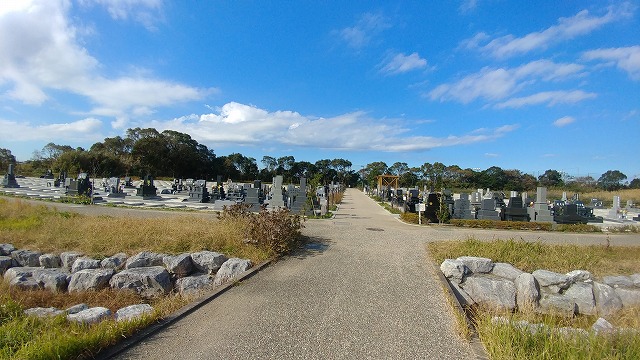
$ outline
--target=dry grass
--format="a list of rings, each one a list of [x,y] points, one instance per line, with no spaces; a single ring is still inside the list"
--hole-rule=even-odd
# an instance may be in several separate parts
[[[531,272],[538,269],[543,269],[563,273],[578,269],[589,271],[595,276],[599,277],[607,275],[628,275],[640,272],[640,247],[609,247],[601,245],[586,246],[570,245],[552,245],[539,242],[527,242],[513,239],[508,240],[481,241],[473,239],[462,241],[432,242],[427,245],[438,266],[445,258],[456,258],[460,256],[477,256],[489,258],[496,262],[507,262],[524,271]]]
[[[640,189],[623,189],[615,191],[597,191],[582,193],[579,194],[581,200],[588,205],[592,198],[602,199],[605,207],[612,207],[613,196],[620,196],[622,206],[626,205],[627,200],[632,200],[636,204],[640,204]],[[547,199],[561,199],[563,190],[561,189],[549,189],[547,193]],[[574,193],[567,191],[567,196],[572,197]]]
[[[103,216],[86,216],[56,211],[43,206],[33,206],[20,201],[8,201],[0,199],[0,243],[11,243],[18,248],[31,249],[46,252],[59,253],[63,251],[79,251],[99,259],[122,251],[130,255],[143,251],[149,251],[172,254],[205,250],[217,251],[230,256],[250,259],[257,264],[271,255],[256,247],[244,243],[244,229],[247,225],[242,223],[241,218],[234,221],[219,221],[212,215],[211,220],[205,220],[200,217],[183,216],[172,219],[149,219],[119,218]]]

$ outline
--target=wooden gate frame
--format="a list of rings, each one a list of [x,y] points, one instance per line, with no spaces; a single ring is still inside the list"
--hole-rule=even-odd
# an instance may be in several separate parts
[[[391,175],[380,175],[377,177],[378,183],[378,190],[380,191],[386,187],[390,187],[394,189],[398,189],[398,186],[399,176]]]

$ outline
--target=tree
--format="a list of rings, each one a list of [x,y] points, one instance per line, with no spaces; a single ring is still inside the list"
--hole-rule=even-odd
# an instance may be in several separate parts
[[[556,170],[546,170],[543,174],[538,177],[538,180],[541,186],[550,187],[560,187],[564,185],[561,173]]]
[[[619,190],[622,186],[621,182],[627,179],[627,176],[621,172],[617,170],[609,170],[601,175],[597,182],[598,186],[603,189],[608,191]]]
[[[634,178],[629,184],[629,188],[634,189],[640,189],[640,178]]]
[[[379,175],[388,174],[388,167],[386,163],[382,162],[372,162],[374,163],[367,164],[364,169],[364,174],[367,184],[373,188],[377,187],[377,178]]]
[[[10,164],[16,165],[16,159],[9,149],[0,148],[0,171],[6,171],[8,168]]]

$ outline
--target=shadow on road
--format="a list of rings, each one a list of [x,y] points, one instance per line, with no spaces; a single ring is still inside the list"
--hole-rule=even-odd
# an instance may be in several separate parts
[[[315,256],[320,255],[330,247],[333,241],[325,238],[313,236],[304,236],[304,234],[301,238],[301,244],[298,249],[293,251],[290,256],[297,259],[302,259]]]

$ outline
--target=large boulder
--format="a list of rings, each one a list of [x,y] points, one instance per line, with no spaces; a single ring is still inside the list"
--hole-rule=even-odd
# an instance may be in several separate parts
[[[68,314],[74,314],[87,309],[89,308],[87,304],[83,303],[82,303],[71,306],[64,311]]]
[[[517,268],[510,264],[506,263],[494,263],[491,274],[513,281],[520,275],[524,273],[523,271]]]
[[[213,286],[213,279],[210,275],[206,274],[198,274],[189,276],[177,279],[175,284],[175,288],[179,294],[184,295],[196,295],[204,291],[210,290]]]
[[[47,268],[43,269],[39,269],[34,271],[32,276],[35,281],[41,286],[39,287],[55,292],[66,292],[67,290],[69,279],[69,274],[66,270],[59,268]]]
[[[11,244],[7,243],[3,243],[1,244],[0,245],[0,256],[10,256],[11,253],[17,249]]]
[[[516,277],[514,284],[516,288],[516,294],[517,304],[518,308],[522,310],[527,309],[531,310],[537,306],[540,296],[540,290],[537,282],[535,278],[532,274],[526,273],[522,273]]]
[[[206,251],[199,251],[201,252],[192,253],[191,256],[193,262],[197,270],[201,272],[212,274],[218,271],[224,262],[229,259],[224,255],[216,252]]]
[[[474,301],[476,303],[495,308],[513,310],[516,305],[516,288],[513,282],[499,277],[479,276],[470,276],[465,279],[465,282],[460,285]]]
[[[42,269],[38,267],[11,267],[5,271],[4,276],[4,281],[11,283],[14,279],[19,278],[23,278],[32,277],[34,271]]]
[[[574,317],[576,310],[576,305],[572,298],[562,295],[556,294],[550,293],[552,294],[543,294],[539,301],[539,306],[537,309],[539,312],[549,314],[559,315],[567,317]]]
[[[11,257],[16,261],[19,266],[26,267],[39,267],[40,265],[39,258],[41,254],[40,252],[29,250],[23,249],[19,249],[21,250],[16,250],[11,253]]]
[[[123,267],[127,259],[127,255],[124,253],[118,253],[104,259],[100,262],[100,266],[104,268],[110,268],[118,270],[119,269]]]
[[[52,317],[60,315],[64,313],[65,312],[54,307],[45,308],[41,307],[34,307],[36,308],[31,308],[24,310],[24,314],[28,316],[35,316],[41,318]]]
[[[159,266],[163,266],[163,259],[165,255],[146,251],[137,254],[131,257],[126,260],[125,268],[128,269],[144,267]]]
[[[164,257],[163,260],[164,267],[172,274],[179,278],[187,276],[194,272],[195,268],[190,254],[181,254],[173,256],[169,255]]]
[[[640,289],[634,288],[626,288],[618,287],[614,289],[616,294],[618,295],[621,300],[624,307],[631,307],[640,305]]]
[[[18,277],[12,278],[10,282],[9,281],[9,286],[22,290],[26,291],[37,290],[41,289],[40,285],[33,277],[29,276],[30,277]]]
[[[8,256],[0,256],[0,274],[4,274],[5,271],[13,265],[13,261],[12,257]]]
[[[76,260],[77,259],[83,256],[83,254],[79,252],[69,251],[71,252],[61,252],[60,257],[62,262],[62,266],[70,270],[73,264]]]
[[[461,288],[457,283],[453,282],[449,282],[451,286],[452,290],[454,294],[458,300],[461,306],[470,306],[475,304],[474,300],[469,296],[466,291]]]
[[[249,269],[252,265],[250,260],[248,260],[237,258],[231,258],[224,262],[223,264],[219,270],[218,270],[214,279],[214,285],[217,286],[232,280],[237,277],[241,274]]]
[[[99,269],[84,269],[72,274],[68,287],[69,292],[76,291],[99,290],[109,287],[109,282],[114,273],[114,269],[97,268]]]
[[[463,256],[456,259],[462,261],[472,273],[476,274],[483,273],[490,273],[494,265],[491,259],[479,257]]]
[[[148,304],[135,304],[120,309],[116,311],[115,316],[115,321],[126,321],[135,319],[140,317],[146,314],[149,314],[153,312],[153,307]]]
[[[51,254],[44,254],[39,257],[39,266],[46,268],[57,268],[61,267],[61,260],[59,255]]]
[[[115,289],[129,289],[146,298],[156,297],[165,295],[171,291],[172,287],[170,275],[164,267],[160,266],[152,266],[150,267],[131,268],[122,271],[116,274],[111,278],[110,283],[111,287]]]
[[[74,314],[67,314],[67,320],[71,322],[76,322],[84,324],[90,324],[99,322],[111,316],[111,312],[109,309],[102,307],[94,307],[79,312]]]
[[[465,276],[470,272],[469,270],[463,262],[459,260],[449,259],[445,259],[442,263],[440,267],[441,272],[443,273],[445,277],[451,280],[455,280],[455,282],[460,283],[464,280]]]
[[[82,270],[89,269],[96,269],[100,267],[100,261],[98,260],[87,257],[80,257],[75,260],[71,268],[71,273],[75,273]]]
[[[640,287],[640,273],[636,274],[630,275],[630,277],[632,280],[634,284],[634,286],[639,287]]]
[[[564,296],[570,298],[574,301],[577,308],[576,311],[577,313],[585,315],[596,315],[597,311],[594,298],[593,291],[593,287],[592,283],[584,282],[576,282],[569,287],[564,293]]]
[[[583,270],[574,270],[566,274],[570,279],[571,282],[586,281],[591,280],[593,279],[592,275],[589,271]]]
[[[623,306],[622,301],[613,288],[608,285],[597,282],[593,282],[593,291],[596,304],[597,311],[600,316],[607,316],[612,314],[620,310]]]
[[[554,292],[559,293],[563,290],[567,289],[571,284],[571,279],[569,276],[546,270],[535,270],[532,274],[536,279],[541,287],[545,287]]]
[[[634,282],[633,281],[630,277],[624,276],[605,276],[602,282],[612,287],[617,287],[621,286],[626,287],[630,287],[634,286]]]
[[[596,335],[604,334],[611,334],[615,332],[616,330],[614,326],[605,319],[601,317],[596,320],[596,322],[592,325],[591,330],[594,331]]]

